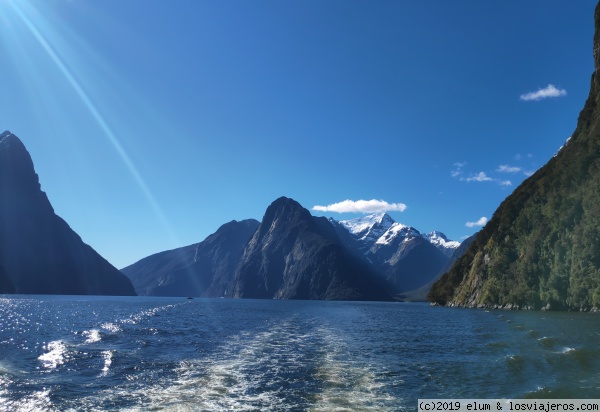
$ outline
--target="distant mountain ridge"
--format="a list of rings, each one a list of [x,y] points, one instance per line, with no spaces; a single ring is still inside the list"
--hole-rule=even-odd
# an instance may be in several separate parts
[[[45,193],[41,191],[38,177],[35,172],[32,159],[22,142],[13,134],[7,131],[0,135],[0,292],[5,293],[41,294],[136,295],[129,279],[110,264],[81,239],[68,225],[65,221],[56,215]]]
[[[436,276],[449,259],[443,251],[454,248],[459,243],[450,241],[440,232],[430,236],[420,234],[416,229],[397,223],[388,214],[376,214],[342,222],[314,216],[293,199],[281,197],[268,207],[261,222],[250,220],[225,224],[203,242],[150,256],[121,270],[131,278],[139,294],[149,295],[294,299],[371,300],[388,300],[397,293],[422,286]],[[202,264],[196,260],[200,250],[203,257]],[[215,273],[215,262],[219,262],[219,274]]]
[[[404,239],[408,239],[420,236],[427,240],[443,253],[449,257],[453,254],[455,249],[460,245],[460,242],[449,240],[440,230],[422,234],[416,228],[399,223],[386,213],[374,213],[355,219],[340,221],[339,223],[349,231],[356,239],[364,251],[368,251],[376,244],[386,244],[391,242],[399,236]]]
[[[246,245],[260,224],[254,219],[239,221],[232,221],[223,225],[213,234],[209,236],[202,242],[168,251],[161,252],[147,257],[121,270],[130,278],[139,295],[168,296],[228,297],[232,297],[234,276]]]

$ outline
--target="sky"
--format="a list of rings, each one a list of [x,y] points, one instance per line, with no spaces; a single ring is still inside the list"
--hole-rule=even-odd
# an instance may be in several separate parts
[[[424,232],[438,230],[459,241],[481,229],[500,204],[520,183],[548,161],[572,133],[588,93],[593,66],[592,49],[594,0],[511,0],[496,2],[476,0],[363,1],[349,0],[238,0],[216,1],[192,0],[0,0],[0,129],[16,133],[31,154],[41,184],[56,212],[89,244],[119,269],[151,254],[199,242],[230,220],[261,219],[270,203],[282,195],[293,198],[316,215],[348,220],[369,212],[387,211],[395,220]]]

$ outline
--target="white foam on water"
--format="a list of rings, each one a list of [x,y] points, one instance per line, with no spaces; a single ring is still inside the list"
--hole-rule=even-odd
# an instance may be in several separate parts
[[[172,304],[168,305],[162,306],[143,310],[137,313],[132,315],[129,318],[120,320],[120,324],[137,324],[146,318],[156,316],[160,312],[172,308],[176,307],[178,305]]]
[[[385,384],[377,379],[376,367],[360,363],[349,354],[342,340],[335,337],[335,332],[324,328],[317,329],[308,334],[300,334],[291,322],[283,322],[264,332],[253,335],[241,334],[224,343],[214,356],[202,359],[182,361],[176,371],[178,377],[174,381],[143,388],[134,393],[106,394],[110,397],[127,396],[143,400],[144,408],[134,407],[128,411],[153,410],[195,411],[199,410],[222,411],[266,411],[281,410],[342,411],[382,411],[398,409],[397,400],[385,392]]]
[[[101,328],[105,330],[113,333],[117,333],[121,331],[122,329],[117,325],[113,323],[108,323],[108,322],[100,325]]]
[[[314,406],[310,407],[310,411],[377,411],[398,410],[398,400],[385,392],[385,384],[377,380],[378,372],[376,367],[358,361],[347,353],[346,344],[333,331],[322,330],[321,332],[325,337],[325,345],[326,353],[317,372],[317,377],[322,383],[322,391],[318,393]]]
[[[58,340],[59,341],[53,341],[44,346],[44,348],[47,352],[43,354],[38,357],[44,367],[50,369],[54,369],[58,366],[63,364],[68,358],[68,352],[66,344],[62,341]]]
[[[50,397],[50,389],[45,389],[40,391],[36,391],[25,397],[18,400],[12,400],[0,397],[0,410],[4,411],[19,412],[30,412],[34,411],[39,412],[52,412],[59,411],[52,404]]]
[[[102,356],[104,360],[104,365],[102,369],[102,374],[100,375],[104,376],[107,375],[109,371],[112,364],[112,360],[114,351],[110,350],[107,350],[102,352]]]
[[[101,339],[101,335],[99,330],[95,329],[91,329],[83,332],[82,335],[86,338],[85,343],[92,343],[99,342]]]

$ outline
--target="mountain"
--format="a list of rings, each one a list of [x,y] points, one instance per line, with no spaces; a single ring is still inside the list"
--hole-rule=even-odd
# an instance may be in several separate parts
[[[415,228],[398,223],[386,213],[375,213],[358,218],[337,222],[351,234],[363,252],[368,252],[375,245],[390,242],[395,236],[408,237],[422,236],[439,250],[448,257],[452,255],[461,242],[449,240],[444,233],[437,231],[422,234]],[[335,222],[332,218],[330,221]]]
[[[433,285],[428,297],[432,302],[448,305],[587,310],[600,307],[600,83],[598,76],[600,61],[600,3],[595,10],[595,31],[593,49],[595,70],[591,78],[590,92],[572,136],[556,155],[505,199],[462,257],[456,263],[449,272]]]
[[[422,286],[416,289],[400,293],[394,297],[401,301],[421,302],[428,301],[427,296],[433,284],[445,273],[451,269],[454,264],[464,253],[470,244],[474,239],[476,235],[472,235],[461,242],[459,246],[455,250],[443,269],[431,280]]]
[[[168,296],[229,297],[231,297],[235,273],[245,247],[259,225],[258,221],[250,219],[241,221],[232,221],[221,226],[215,233],[210,235],[202,242],[176,249],[155,254],[145,258],[121,270],[132,282],[138,294],[143,295]]]
[[[461,242],[448,240],[444,233],[437,231],[426,233],[421,235],[435,246],[443,253],[450,258],[454,254],[457,249],[461,244]]]
[[[234,297],[246,298],[309,299],[340,300],[386,300],[391,299],[386,286],[371,269],[357,258],[343,246],[334,226],[325,218],[312,216],[309,211],[291,198],[281,197],[273,202],[267,209],[260,225],[245,248],[235,279]]]
[[[81,239],[69,226],[66,222],[56,215],[45,193],[41,191],[39,182],[31,157],[22,142],[13,134],[7,131],[0,135],[0,290],[26,294],[83,294],[106,295],[135,295],[132,284],[126,277],[85,243]]]
[[[6,272],[2,266],[0,264],[0,294],[13,293],[15,292],[14,286],[11,281],[10,281]]]
[[[443,233],[437,231],[426,234],[422,234],[415,228],[396,222],[386,213],[379,213],[361,217],[356,219],[342,221],[338,224],[347,230],[355,241],[357,249],[363,252],[364,256],[376,271],[387,281],[392,285],[395,293],[402,293],[419,288],[426,284],[439,275],[446,265],[451,255],[461,243],[449,240]]]
[[[413,228],[396,223],[369,249],[369,256],[385,279],[393,285],[396,292],[405,292],[419,288],[437,276],[446,265],[448,257]]]
[[[303,299],[370,300],[389,300],[393,294],[418,288],[437,277],[448,261],[445,250],[454,248],[459,243],[450,241],[439,231],[424,237],[414,228],[397,223],[388,214],[376,214],[342,222],[314,216],[293,199],[281,197],[268,207],[261,223],[255,220],[233,221],[224,225],[200,243],[151,255],[121,270],[131,279],[139,295]]]
[[[395,222],[387,213],[377,213],[350,220],[340,221],[339,223],[350,232],[356,240],[360,248],[364,252],[368,251],[372,246]]]

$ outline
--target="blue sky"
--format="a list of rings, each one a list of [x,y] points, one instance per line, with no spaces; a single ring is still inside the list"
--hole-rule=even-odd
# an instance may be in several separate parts
[[[477,231],[501,203],[528,175],[547,162],[573,131],[586,98],[593,69],[592,48],[594,0],[539,0],[492,2],[478,0],[360,1],[250,1],[34,0],[0,0],[0,130],[10,130],[22,139],[31,154],[42,185],[57,212],[87,242],[117,267],[126,266],[149,254],[201,241],[226,221],[262,217],[267,206],[279,196],[292,197],[317,214],[347,220],[361,213],[338,213],[332,210],[374,210],[371,198],[388,203],[392,218],[425,232],[438,229],[456,241]]]

